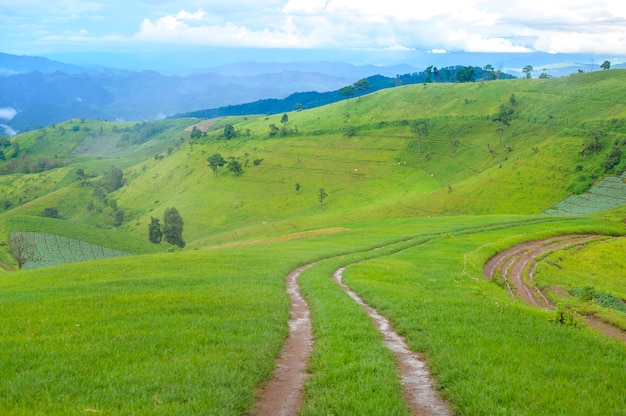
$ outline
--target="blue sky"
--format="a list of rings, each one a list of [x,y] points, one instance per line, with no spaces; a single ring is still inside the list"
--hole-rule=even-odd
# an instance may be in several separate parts
[[[116,53],[149,54],[187,50],[200,51],[247,51],[231,58],[236,61],[248,54],[270,60],[281,51],[292,51],[294,56],[325,56],[319,52],[324,50],[329,60],[340,60],[344,57],[359,56],[360,61],[375,61],[381,57],[405,57],[414,52],[436,54],[467,52],[474,53],[525,53],[536,52],[604,56],[608,59],[626,55],[626,7],[623,0],[537,0],[515,1],[470,0],[426,1],[388,0],[218,0],[145,1],[95,0],[0,0],[0,51],[13,54],[46,56],[94,53],[103,56]]]

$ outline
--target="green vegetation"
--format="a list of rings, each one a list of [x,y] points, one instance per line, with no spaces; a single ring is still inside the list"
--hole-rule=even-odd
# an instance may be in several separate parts
[[[619,207],[626,205],[626,174],[621,177],[607,177],[591,187],[587,192],[581,195],[573,195],[568,197],[551,208],[545,211],[546,214],[555,215],[587,215]]]
[[[626,294],[624,279],[626,275],[626,266],[623,259],[626,241],[623,237],[608,240],[556,252],[546,256],[536,269],[535,274],[537,285],[546,288],[549,296],[557,302],[562,302],[569,305],[575,310],[583,314],[594,314],[607,321],[626,330],[626,305],[624,301]]]
[[[0,335],[0,414],[147,413],[241,415],[250,412],[260,387],[269,379],[288,331],[289,304],[284,277],[296,267],[316,261],[299,279],[311,311],[314,341],[301,414],[408,414],[394,360],[368,316],[330,278],[339,267],[346,267],[344,281],[389,319],[413,350],[424,355],[439,390],[458,415],[620,414],[624,408],[626,345],[581,325],[555,325],[553,311],[536,310],[510,297],[505,289],[483,278],[483,265],[494,253],[525,241],[572,233],[600,233],[613,237],[544,256],[535,271],[536,283],[558,301],[564,318],[570,312],[593,314],[626,330],[626,314],[618,304],[624,300],[624,243],[626,210],[623,195],[626,141],[625,70],[600,71],[555,79],[496,80],[495,72],[486,66],[483,82],[417,84],[381,90],[346,102],[313,109],[206,121],[183,119],[131,124],[77,119],[11,138],[0,164]],[[38,258],[49,257],[56,266],[20,271],[10,252],[10,236],[31,236]],[[86,262],[75,253],[100,250],[132,255]],[[431,81],[447,77],[440,70],[430,69]],[[360,81],[346,99],[368,88]],[[179,248],[167,253],[162,239]],[[470,79],[475,70],[455,72]]]

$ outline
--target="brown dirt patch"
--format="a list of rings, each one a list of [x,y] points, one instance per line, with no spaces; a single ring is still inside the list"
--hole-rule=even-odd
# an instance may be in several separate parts
[[[554,306],[547,298],[535,285],[527,284],[533,282],[533,273],[537,264],[537,258],[547,252],[557,250],[576,245],[586,244],[592,241],[605,238],[605,236],[595,235],[566,235],[539,241],[531,241],[520,244],[497,254],[486,262],[483,270],[485,279],[490,279],[499,274],[505,282],[511,298],[518,297],[529,305],[553,311]],[[601,320],[594,316],[587,316],[586,321],[589,326],[610,337],[626,341],[626,332]]]
[[[215,118],[213,119],[203,120],[198,123],[195,124],[186,128],[185,127],[185,131],[190,132],[194,129],[192,128],[195,127],[199,130],[203,132],[205,132],[211,130],[219,118]]]

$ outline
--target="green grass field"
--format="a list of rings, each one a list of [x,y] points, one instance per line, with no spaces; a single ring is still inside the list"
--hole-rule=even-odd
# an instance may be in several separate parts
[[[458,415],[587,415],[624,414],[626,345],[583,326],[579,328],[553,323],[554,312],[536,310],[509,296],[506,290],[482,277],[483,264],[494,254],[518,243],[568,233],[602,233],[613,237],[581,249],[561,250],[544,257],[536,271],[537,284],[560,293],[587,287],[624,300],[625,207],[587,209],[576,216],[545,215],[546,210],[605,177],[610,182],[626,168],[626,158],[606,170],[606,161],[614,147],[626,151],[626,71],[612,70],[545,80],[517,80],[464,84],[414,85],[379,91],[348,102],[288,114],[284,135],[269,136],[269,124],[281,127],[281,115],[221,118],[203,138],[190,139],[189,127],[201,120],[164,120],[152,124],[75,120],[16,136],[21,156],[0,163],[0,169],[31,169],[0,174],[0,413],[20,415],[112,414],[192,414],[245,415],[251,411],[260,388],[269,378],[288,332],[289,299],[285,291],[285,276],[296,267],[319,260],[299,278],[311,312],[314,340],[301,415],[357,414],[409,415],[392,353],[385,348],[369,317],[332,280],[333,271],[346,266],[344,281],[389,319],[414,351],[423,353],[440,392]],[[128,256],[20,271],[9,252],[10,233],[39,233],[73,248],[89,244],[132,254]],[[148,242],[148,223],[175,206],[184,220],[185,249]],[[568,294],[559,298],[585,313],[597,314],[626,329],[626,313]],[[215,153],[239,161],[244,171],[238,176],[223,166],[215,176],[206,160]],[[514,113],[500,140],[500,125],[492,121],[501,104],[509,105],[514,94]],[[123,186],[111,192],[102,190],[103,174],[114,168],[123,169]],[[429,132],[418,140],[410,126],[424,117],[429,120]],[[44,157],[56,159],[62,166],[42,171],[30,164]],[[231,123],[240,135],[230,140],[222,138],[223,127]],[[43,218],[43,211],[57,207],[60,218]],[[120,209],[125,215],[118,226],[111,220]],[[595,150],[590,134],[601,130]],[[328,195],[320,203],[320,188]],[[583,198],[601,195],[593,190]]]

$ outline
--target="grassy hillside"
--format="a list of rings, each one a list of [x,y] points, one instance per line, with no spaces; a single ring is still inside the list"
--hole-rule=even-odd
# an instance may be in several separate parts
[[[381,91],[315,109],[272,116],[252,115],[201,122],[205,135],[191,129],[197,119],[165,120],[153,123],[116,123],[88,120],[73,120],[6,140],[0,178],[0,348],[8,358],[0,367],[0,414],[81,414],[87,411],[144,414],[157,410],[168,413],[245,414],[252,408],[259,387],[267,380],[288,330],[289,301],[283,289],[286,274],[299,265],[321,260],[302,275],[303,292],[311,306],[315,339],[303,415],[369,413],[385,407],[389,414],[406,414],[394,362],[368,319],[329,277],[338,267],[346,267],[346,280],[365,300],[383,312],[408,340],[412,348],[425,354],[440,390],[457,414],[619,414],[624,408],[624,344],[586,329],[553,324],[553,312],[532,309],[482,277],[482,265],[495,253],[522,241],[569,233],[626,234],[625,207],[578,217],[561,217],[543,213],[571,194],[580,193],[604,177],[622,173],[626,167],[626,70],[609,70],[556,79],[495,81],[482,83],[410,85]],[[18,271],[8,249],[9,233],[21,231],[58,235],[134,254],[129,257]],[[621,296],[619,275],[581,271],[564,278],[550,264],[576,270],[576,254],[557,252],[540,271],[549,283],[580,286],[588,277],[595,288]],[[183,217],[185,249],[148,242],[148,225],[174,206]],[[583,260],[588,265],[623,247],[623,238],[612,239],[599,250],[585,249]],[[228,162],[214,173],[206,160],[218,153]],[[425,119],[429,129],[416,132],[415,124]],[[618,310],[609,317],[619,324],[625,321]],[[623,267],[623,256],[610,256],[611,262]],[[504,109],[509,118],[503,125],[496,118]],[[224,137],[232,125],[235,137]]]

